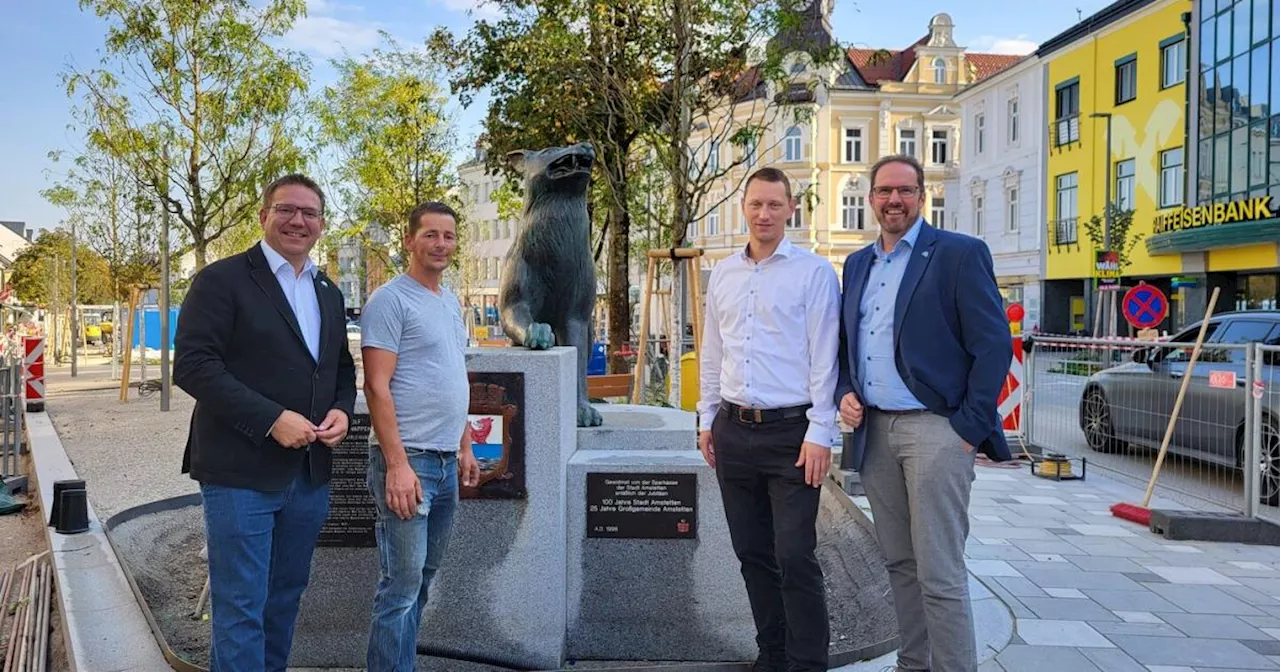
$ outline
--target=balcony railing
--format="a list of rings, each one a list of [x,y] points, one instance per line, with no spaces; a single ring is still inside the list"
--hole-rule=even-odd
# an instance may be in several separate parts
[[[1080,120],[1077,114],[1061,117],[1051,122],[1050,131],[1050,138],[1051,142],[1054,147],[1059,147],[1080,141]]]
[[[1059,247],[1078,244],[1078,218],[1074,217],[1050,221],[1048,226],[1049,240],[1050,245],[1056,248]]]

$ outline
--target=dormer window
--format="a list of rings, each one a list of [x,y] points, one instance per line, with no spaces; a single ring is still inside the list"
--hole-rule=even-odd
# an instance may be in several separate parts
[[[933,61],[934,79],[936,84],[946,84],[946,61],[942,58],[937,58]]]

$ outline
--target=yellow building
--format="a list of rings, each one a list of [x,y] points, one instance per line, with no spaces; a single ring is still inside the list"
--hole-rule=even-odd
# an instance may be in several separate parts
[[[849,49],[841,66],[832,72],[808,72],[805,76],[826,78],[813,98],[799,105],[809,117],[797,122],[787,112],[769,121],[757,148],[735,149],[693,139],[697,160],[718,166],[747,157],[709,191],[687,234],[687,239],[706,250],[703,270],[746,245],[748,234],[740,203],[740,186],[749,172],[766,165],[784,170],[792,181],[793,190],[804,195],[787,228],[789,239],[829,259],[839,271],[847,255],[870,243],[879,233],[871,207],[869,169],[879,158],[892,154],[911,154],[920,160],[926,169],[926,195],[922,213],[934,225],[955,230],[955,204],[948,210],[943,182],[958,178],[962,122],[954,94],[1015,64],[1020,56],[973,53],[954,43],[952,17],[939,13],[929,22],[927,35],[902,49]],[[810,4],[805,24],[812,37],[831,43],[830,0]],[[750,105],[738,104],[739,124],[760,123],[759,117],[751,119]],[[792,64],[792,72],[804,72],[805,64]]]
[[[1111,251],[1128,253],[1120,286],[1129,286],[1141,279],[1170,293],[1176,277],[1194,270],[1194,260],[1150,248],[1160,216],[1186,203],[1187,127],[1187,74],[1189,0],[1121,0],[1042,45],[1037,54],[1045,64],[1047,128],[1045,198],[1047,218],[1043,325],[1047,331],[1093,331],[1095,316],[1100,257],[1109,242]],[[1132,222],[1124,236],[1116,224],[1108,240],[1104,215],[1109,198],[1119,211],[1132,211]],[[1162,327],[1169,330],[1185,323],[1186,290],[1173,291],[1174,309]],[[1089,225],[1096,216],[1102,225]]]

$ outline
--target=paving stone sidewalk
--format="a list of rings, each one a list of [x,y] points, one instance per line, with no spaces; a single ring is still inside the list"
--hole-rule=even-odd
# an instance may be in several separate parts
[[[1141,502],[1142,492],[1091,470],[1086,480],[1056,482],[1032,476],[1025,466],[1015,471],[979,465],[971,503],[971,533],[966,552],[969,570],[1007,605],[1015,618],[1015,633],[1008,647],[982,665],[983,672],[1221,672],[1229,670],[1280,670],[1280,548],[1239,544],[1169,541],[1142,526],[1112,516],[1108,508],[1117,501]],[[1153,500],[1152,507],[1187,509],[1186,505]]]

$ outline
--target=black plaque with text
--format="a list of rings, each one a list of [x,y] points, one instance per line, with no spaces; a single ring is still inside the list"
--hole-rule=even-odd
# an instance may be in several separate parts
[[[368,414],[357,414],[352,418],[347,436],[332,452],[332,477],[330,485],[329,515],[321,530],[317,545],[328,547],[376,547],[375,528],[376,508],[367,486],[367,471],[371,422]]]
[[[697,474],[657,473],[587,473],[586,507],[587,537],[594,538],[663,539],[695,539],[697,535]]]

